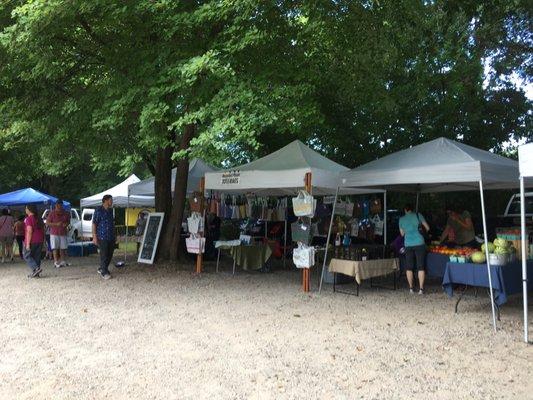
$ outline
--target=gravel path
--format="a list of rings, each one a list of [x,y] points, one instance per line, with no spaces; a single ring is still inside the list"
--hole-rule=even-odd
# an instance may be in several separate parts
[[[42,278],[28,281],[23,263],[0,265],[0,399],[392,399],[533,399],[533,347],[521,343],[521,297],[514,297],[503,307],[501,329],[495,334],[491,331],[489,303],[483,296],[465,299],[458,316],[453,314],[453,303],[434,285],[427,296],[410,296],[405,290],[395,291],[363,287],[360,297],[331,293],[329,286],[323,295],[301,293],[298,272],[277,272],[270,274],[239,273],[236,277],[208,272],[199,277],[164,266],[154,267],[132,265],[118,271],[110,281],[102,281],[95,272],[95,256],[76,261],[77,265],[57,270],[47,263]]]

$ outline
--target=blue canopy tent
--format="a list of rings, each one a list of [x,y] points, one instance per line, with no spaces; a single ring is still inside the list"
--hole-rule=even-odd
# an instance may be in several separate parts
[[[26,188],[7,193],[0,195],[0,207],[19,207],[24,206],[27,204],[34,204],[46,208],[53,206],[58,199],[50,195],[43,193],[31,188]],[[71,206],[69,202],[64,201],[63,204],[66,209],[70,209]]]

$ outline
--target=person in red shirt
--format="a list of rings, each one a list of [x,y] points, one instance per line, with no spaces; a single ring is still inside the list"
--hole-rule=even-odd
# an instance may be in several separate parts
[[[41,218],[38,213],[37,206],[30,204],[26,206],[25,211],[27,216],[24,222],[25,226],[25,235],[23,255],[26,262],[31,271],[29,278],[38,277],[42,271],[41,266],[41,254],[43,243],[45,239],[45,226]]]
[[[68,265],[66,261],[66,252],[68,248],[67,233],[68,227],[70,224],[70,213],[64,210],[62,200],[58,200],[55,205],[55,209],[51,211],[46,219],[46,224],[50,230],[50,243],[53,254],[55,268],[59,268]]]

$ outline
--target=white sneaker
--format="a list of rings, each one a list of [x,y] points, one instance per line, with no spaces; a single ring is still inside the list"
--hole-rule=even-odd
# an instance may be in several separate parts
[[[57,268],[61,268],[62,266],[62,264],[60,263],[54,262],[54,266]]]

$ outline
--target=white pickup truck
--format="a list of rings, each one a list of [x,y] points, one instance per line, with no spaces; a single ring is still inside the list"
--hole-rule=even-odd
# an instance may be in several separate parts
[[[521,216],[520,198],[520,194],[514,194],[511,198],[506,208],[504,215],[505,218],[514,218],[512,219],[518,218],[518,223]],[[525,207],[526,217],[529,218],[533,217],[533,192],[526,192],[525,195]]]

